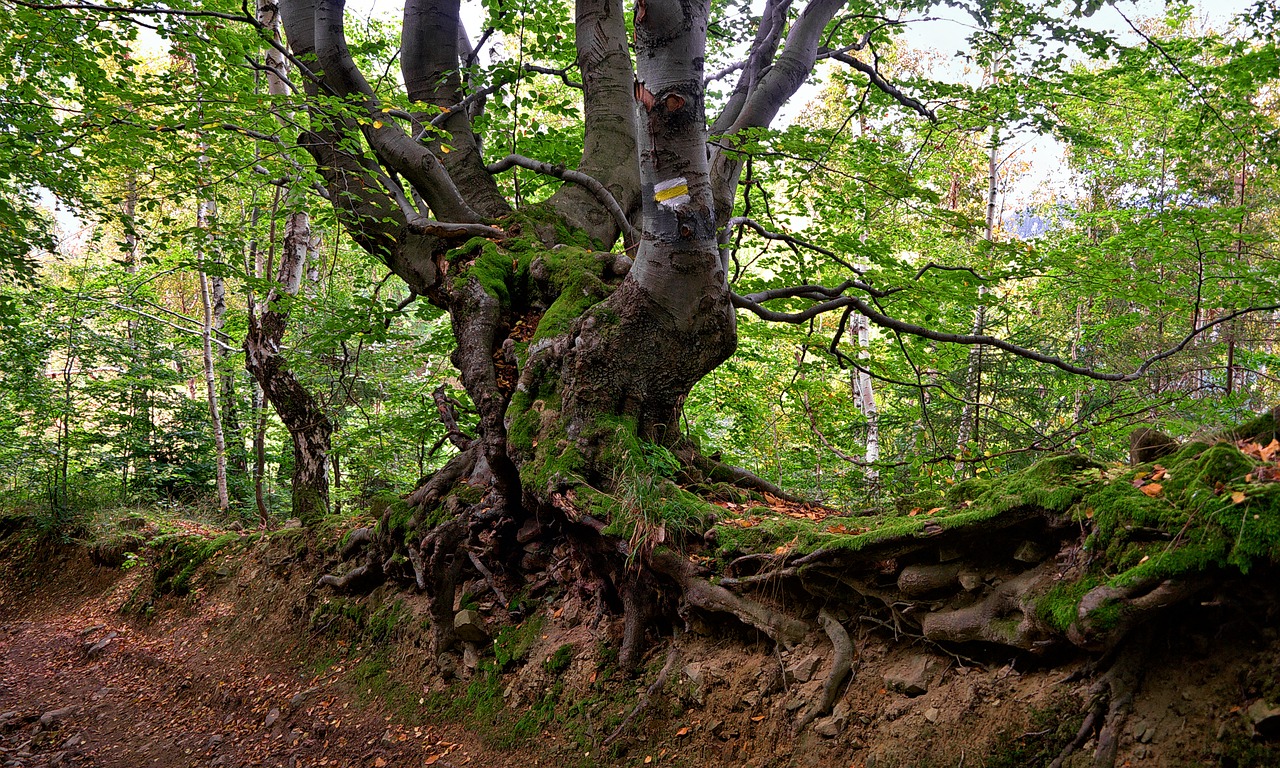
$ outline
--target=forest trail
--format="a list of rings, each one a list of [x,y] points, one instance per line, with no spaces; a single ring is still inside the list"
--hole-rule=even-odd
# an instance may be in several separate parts
[[[158,768],[270,766],[297,768],[316,766],[388,768],[425,765],[498,765],[480,746],[449,741],[439,729],[391,723],[377,707],[363,702],[341,681],[344,664],[358,663],[358,658],[339,660],[320,673],[288,659],[270,659],[244,653],[240,644],[218,636],[211,623],[226,606],[215,599],[206,601],[197,612],[169,611],[145,625],[125,619],[117,609],[136,579],[88,565],[82,557],[64,557],[58,577],[34,592],[35,585],[8,584],[0,593],[0,765],[24,768],[78,766],[101,768]]]

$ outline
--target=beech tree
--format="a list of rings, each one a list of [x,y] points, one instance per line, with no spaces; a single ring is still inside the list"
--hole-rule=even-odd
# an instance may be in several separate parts
[[[1240,280],[1231,308],[1207,317],[1184,301],[1175,308],[1192,320],[1164,346],[1120,369],[1095,369],[1058,347],[1033,348],[990,332],[997,322],[972,321],[982,285],[1050,272],[1019,244],[994,242],[992,213],[975,224],[999,274],[964,263],[921,263],[861,247],[856,235],[817,245],[751,218],[749,158],[788,153],[768,132],[822,59],[850,68],[866,79],[867,91],[929,129],[948,109],[1003,112],[960,125],[971,132],[1045,123],[1049,89],[1021,94],[1004,75],[986,104],[963,86],[935,87],[928,95],[898,83],[878,67],[875,49],[917,6],[825,0],[766,0],[758,15],[700,0],[578,0],[572,9],[572,46],[562,22],[541,24],[536,32],[556,66],[519,59],[481,73],[476,40],[463,28],[459,1],[408,0],[400,32],[399,79],[369,69],[364,51],[348,42],[342,0],[282,0],[283,40],[276,40],[265,4],[257,12],[77,4],[44,5],[8,0],[24,7],[194,18],[193,40],[233,22],[256,32],[249,62],[298,94],[303,111],[269,114],[253,128],[210,120],[201,130],[231,132],[309,154],[316,177],[297,167],[280,184],[317,187],[354,243],[401,279],[411,294],[448,313],[456,345],[452,358],[469,403],[439,392],[434,402],[457,453],[399,502],[385,503],[380,524],[351,532],[344,550],[345,572],[320,579],[339,590],[389,578],[412,583],[431,600],[437,653],[453,648],[454,606],[463,573],[474,573],[497,593],[548,567],[537,546],[552,542],[605,610],[623,614],[620,660],[630,669],[642,658],[648,628],[669,628],[691,609],[735,619],[784,645],[796,642],[811,629],[810,601],[781,606],[745,595],[750,585],[787,583],[809,598],[853,594],[901,619],[895,602],[961,583],[958,563],[937,568],[944,544],[982,573],[996,537],[1005,551],[1033,537],[1078,554],[1080,527],[1062,523],[1083,473],[1103,474],[1082,456],[1057,457],[1023,477],[1017,491],[969,513],[977,484],[954,497],[961,521],[944,526],[907,514],[866,539],[803,552],[763,536],[743,559],[760,567],[713,582],[695,550],[722,533],[707,495],[753,492],[761,499],[798,501],[772,483],[706,453],[680,429],[681,409],[694,386],[736,352],[738,312],[775,323],[804,324],[829,312],[838,318],[831,353],[870,377],[873,371],[835,349],[852,332],[869,344],[868,323],[883,335],[938,344],[980,345],[1066,373],[1112,383],[1136,381],[1203,335],[1243,315],[1279,308],[1259,280]],[[990,586],[978,582],[964,607],[922,610],[908,619],[932,642],[988,642],[1034,653],[1064,637],[1086,649],[1108,646],[1152,612],[1190,598],[1199,583],[1152,570],[1115,584],[1078,579],[1065,619],[1051,626],[1032,605],[1058,583],[1051,556],[1033,547]],[[1113,43],[1044,11],[1003,2],[972,10],[986,41],[972,52],[979,65],[1024,69],[1039,78],[1061,66],[1065,46],[1104,55]],[[524,156],[517,140],[499,149],[487,111],[505,88],[535,76],[581,89],[582,147],[569,159]],[[823,267],[750,292],[735,292],[730,276],[739,231],[821,257]],[[263,314],[250,320],[250,365],[278,364],[285,317],[302,262],[296,241]],[[824,611],[816,616],[837,654],[823,698],[802,715],[805,724],[829,708],[848,666],[849,639],[838,618]],[[921,282],[953,277],[950,315],[910,314]],[[321,440],[294,455],[323,507],[325,430]],[[558,180],[554,194],[531,196],[502,175],[510,172]],[[566,7],[491,8],[489,23],[509,26],[512,11],[551,20]],[[255,60],[264,42],[289,60],[291,72]],[[821,532],[853,539],[861,525],[850,515]],[[927,196],[900,171],[892,194]],[[722,98],[709,95],[709,84],[727,76],[732,86]],[[1013,38],[1037,43],[1034,53],[1010,54]],[[266,132],[281,118],[297,135]],[[1257,63],[1258,84],[1275,79]],[[923,509],[944,509],[936,493]]]

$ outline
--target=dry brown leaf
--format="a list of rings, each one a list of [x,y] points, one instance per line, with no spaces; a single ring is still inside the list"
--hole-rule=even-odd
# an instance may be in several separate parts
[[[434,754],[427,757],[424,761],[424,765],[432,765],[438,761],[442,756],[438,754]]]
[[[1242,503],[1245,501],[1246,497],[1245,493],[1241,491],[1236,491],[1231,494],[1232,503],[1237,505]]]
[[[761,715],[755,716],[750,719],[754,722],[759,722],[765,719],[767,715]]]
[[[924,514],[929,515],[933,515],[938,512],[943,510],[943,507],[936,507],[929,510]]]
[[[686,736],[689,732],[689,728],[687,726],[679,728],[675,735],[678,736]]]
[[[644,764],[649,764],[653,761],[653,757],[651,755],[647,755],[644,759]]]
[[[1260,450],[1261,458],[1265,461],[1272,461],[1273,457],[1280,451],[1280,440],[1274,439],[1265,447]]]
[[[1151,483],[1141,487],[1140,490],[1149,497],[1156,497],[1162,492],[1162,485],[1158,483]]]

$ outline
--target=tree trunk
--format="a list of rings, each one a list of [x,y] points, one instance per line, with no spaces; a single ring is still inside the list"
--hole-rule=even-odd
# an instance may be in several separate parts
[[[329,511],[329,484],[327,471],[332,424],[320,406],[290,371],[280,351],[288,320],[288,300],[297,294],[312,242],[308,215],[300,211],[288,216],[280,262],[276,277],[278,285],[270,293],[261,316],[250,314],[248,331],[244,343],[247,370],[254,378],[289,432],[293,443],[294,469],[292,480],[293,515],[305,522],[313,522]]]

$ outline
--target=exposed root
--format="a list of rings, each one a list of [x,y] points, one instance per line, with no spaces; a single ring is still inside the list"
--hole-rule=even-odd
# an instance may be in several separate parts
[[[463,562],[461,551],[469,533],[464,517],[456,517],[435,527],[422,539],[421,550],[430,604],[433,651],[438,654],[451,649],[455,642],[453,601]]]
[[[472,551],[468,551],[468,558],[477,571],[482,577],[498,599],[504,608],[510,604],[504,593],[498,585],[493,573],[484,565],[476,554]]]
[[[347,591],[351,586],[375,575],[372,566],[365,564],[352,569],[342,576],[337,576],[328,574],[321,576],[316,586],[330,586],[339,591]]]
[[[435,506],[456,484],[461,479],[471,474],[476,465],[479,455],[478,448],[474,445],[468,449],[452,457],[441,469],[430,475],[426,481],[406,497],[406,501],[411,507],[428,508]]]
[[[624,613],[624,628],[622,641],[619,653],[619,666],[625,673],[630,673],[636,669],[643,654],[645,629],[647,624],[648,612],[645,601],[641,597],[639,593],[641,589],[637,579],[627,579],[620,589]]]
[[[925,637],[934,642],[957,642],[985,641],[1025,650],[1043,650],[1049,641],[1049,635],[1035,618],[1035,609],[1023,604],[1025,595],[1032,593],[1043,580],[1050,577],[1051,567],[1046,565],[1025,572],[1006,581],[980,601],[964,608],[934,612],[924,616],[921,625]]]
[[[1120,587],[1105,585],[1093,589],[1081,599],[1076,620],[1068,629],[1067,636],[1073,644],[1085,648],[1098,650],[1112,647],[1132,629],[1139,626],[1157,612],[1188,599],[1204,587],[1204,580],[1157,580],[1153,579]],[[1114,612],[1107,610],[1117,605],[1121,608],[1119,621],[1114,621]]]
[[[651,553],[650,562],[654,569],[674,580],[681,589],[685,600],[691,606],[713,613],[729,613],[745,623],[763,632],[772,639],[789,648],[801,642],[809,629],[805,623],[753,601],[738,596],[698,576],[694,565],[672,550],[660,548]]]
[[[742,488],[772,495],[782,500],[794,503],[807,503],[811,501],[788,492],[774,484],[744,469],[721,462],[699,454],[693,454],[693,464],[714,481],[723,482]]]
[[[808,709],[797,723],[796,730],[802,730],[819,716],[828,713],[834,704],[841,686],[852,668],[853,646],[848,634],[841,623],[824,608],[819,611],[819,621],[832,644],[834,653],[831,667],[824,685],[822,698]]]
[[[672,671],[678,663],[680,658],[680,649],[674,638],[667,656],[667,658],[656,679],[644,692],[640,700],[626,716],[619,725],[602,743],[601,747],[607,747],[619,738],[625,731],[636,717],[648,707],[653,697],[663,689]]]
[[[347,542],[340,553],[341,559],[346,560],[350,559],[356,555],[362,548],[374,540],[374,530],[368,527],[364,527],[353,530],[348,537]]]
[[[1068,758],[1083,746],[1096,734],[1097,744],[1094,755],[1093,768],[1113,768],[1119,745],[1119,737],[1125,722],[1131,711],[1134,697],[1141,683],[1143,672],[1142,666],[1148,644],[1143,637],[1128,643],[1108,672],[1091,687],[1089,708],[1083,723],[1076,736],[1050,764],[1048,768],[1062,768]]]

